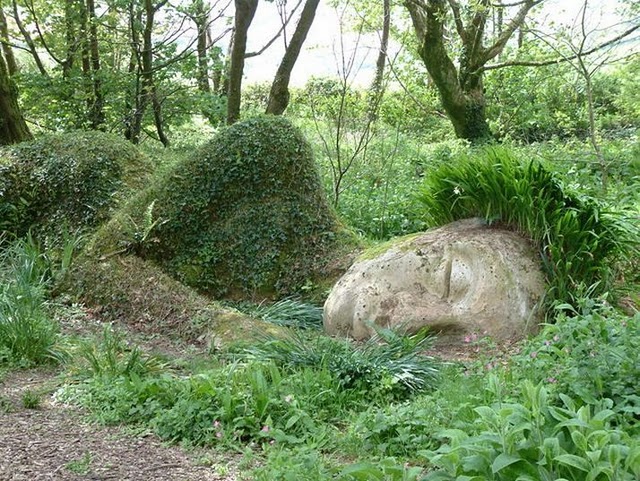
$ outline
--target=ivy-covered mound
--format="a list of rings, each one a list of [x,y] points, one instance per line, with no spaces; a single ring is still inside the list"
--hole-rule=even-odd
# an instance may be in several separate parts
[[[224,130],[187,160],[177,164],[137,197],[99,233],[92,249],[103,255],[128,250],[157,263],[166,271],[186,284],[215,297],[262,297],[287,294],[299,289],[324,267],[337,244],[339,225],[326,200],[309,146],[297,128],[281,117],[259,117],[236,124]]]
[[[73,231],[92,227],[108,219],[119,201],[144,184],[153,166],[134,146],[116,136],[100,132],[73,132],[73,133],[44,135],[36,140],[0,149],[0,229],[22,237],[30,228],[37,236],[59,236],[64,230]]]

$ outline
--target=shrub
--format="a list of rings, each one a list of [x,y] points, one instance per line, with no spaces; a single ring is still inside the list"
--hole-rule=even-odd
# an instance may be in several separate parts
[[[638,253],[638,228],[628,221],[624,211],[615,210],[596,200],[572,191],[562,184],[557,177],[536,161],[521,162],[504,149],[493,148],[460,158],[457,162],[442,165],[428,176],[420,193],[420,199],[425,208],[425,215],[430,225],[441,225],[455,220],[472,217],[481,217],[491,223],[503,224],[516,230],[532,240],[539,250],[549,286],[549,298],[574,303],[573,294],[586,286],[592,288],[594,295],[611,289],[616,272],[616,262],[629,258]]]
[[[22,236],[31,228],[39,236],[52,235],[59,238],[63,230],[73,231],[92,227],[104,221],[112,214],[114,206],[134,190],[140,188],[151,170],[150,162],[137,151],[135,147],[115,136],[99,132],[73,132],[75,133],[46,135],[36,140],[0,149],[0,229]]]
[[[340,228],[326,202],[309,146],[297,129],[281,117],[260,117],[236,124],[220,133],[191,157],[177,164],[134,200],[98,236],[93,248],[101,253],[123,249],[134,250],[144,258],[153,260],[165,270],[188,285],[215,296],[235,297],[248,295],[267,296],[275,293],[287,294],[302,286],[324,268],[339,242]],[[148,225],[149,206],[153,206],[152,227],[144,245],[136,244],[129,233],[132,226]]]

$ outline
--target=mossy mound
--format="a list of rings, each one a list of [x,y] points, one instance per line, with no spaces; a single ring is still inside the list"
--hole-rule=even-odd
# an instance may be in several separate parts
[[[328,263],[336,249],[347,239],[326,200],[310,147],[297,128],[281,117],[259,117],[236,124],[224,130],[187,160],[177,164],[132,201],[98,233],[92,248],[94,252],[107,254],[128,249],[156,263],[180,281],[214,297],[266,297],[291,293],[315,278]]]
[[[152,170],[151,162],[131,144],[116,136],[100,132],[75,132],[63,134],[53,134],[40,137],[36,140],[0,149],[0,229],[21,237],[30,229],[39,237],[51,236],[58,237],[64,230],[73,231],[94,227],[108,219],[119,202],[144,184]]]
[[[212,344],[248,339],[257,333],[276,332],[278,327],[254,319],[238,311],[229,309],[212,302],[164,273],[155,265],[136,256],[129,255],[95,259],[84,256],[78,261],[74,270],[64,283],[63,290],[70,292],[87,305],[98,310],[101,318],[122,322],[139,331],[176,337],[185,341]]]

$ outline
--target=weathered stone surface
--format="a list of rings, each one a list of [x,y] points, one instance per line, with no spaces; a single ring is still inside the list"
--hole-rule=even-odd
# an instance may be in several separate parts
[[[404,325],[410,333],[426,326],[445,339],[454,340],[471,333],[485,334],[497,339],[521,337],[534,330],[538,326],[540,312],[539,305],[545,291],[545,284],[538,257],[527,240],[513,232],[492,227],[477,219],[468,219],[420,234],[392,241],[384,252],[365,252],[333,288],[324,306],[324,327],[329,334],[364,339],[372,334],[368,321],[384,327]]]

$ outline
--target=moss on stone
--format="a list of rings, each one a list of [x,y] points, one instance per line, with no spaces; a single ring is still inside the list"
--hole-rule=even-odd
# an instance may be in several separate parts
[[[405,245],[407,250],[412,247],[410,241],[424,233],[420,232],[418,233],[414,233],[390,239],[390,240],[379,243],[367,248],[358,256],[357,261],[364,261],[374,259],[392,248]]]
[[[92,258],[85,255],[77,262],[74,270],[67,280],[64,289],[72,293],[85,304],[97,310],[103,319],[122,322],[139,331],[176,337],[186,341],[204,344],[225,344],[229,342],[251,338],[257,332],[268,332],[276,327],[256,320],[238,311],[224,307],[200,295],[192,289],[170,277],[150,262],[133,255]]]

